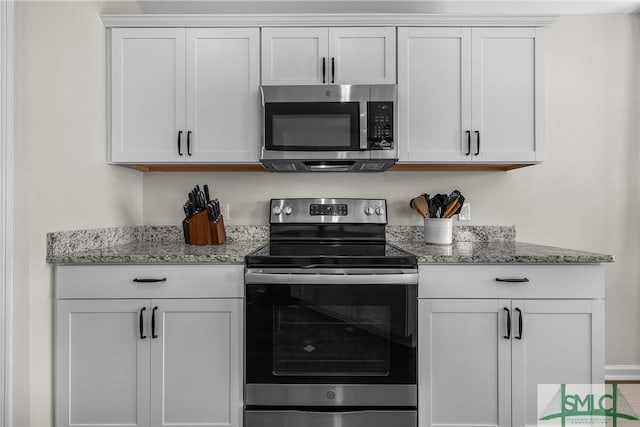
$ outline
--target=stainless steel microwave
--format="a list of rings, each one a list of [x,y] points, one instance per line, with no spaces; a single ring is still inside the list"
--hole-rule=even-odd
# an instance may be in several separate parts
[[[314,86],[260,86],[262,106],[261,122],[262,134],[261,161],[266,168],[272,171],[285,172],[324,171],[329,172],[377,172],[384,171],[395,163],[398,157],[397,142],[397,89],[396,85],[318,85]]]

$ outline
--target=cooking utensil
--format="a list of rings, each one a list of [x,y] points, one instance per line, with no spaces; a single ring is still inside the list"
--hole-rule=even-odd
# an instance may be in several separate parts
[[[454,201],[447,206],[443,215],[443,218],[451,218],[458,209],[460,206],[460,204],[457,198]]]
[[[420,214],[424,218],[429,218],[429,208],[427,203],[428,195],[426,195],[427,199],[425,199],[425,195],[421,195],[412,199],[410,202],[410,206]]]

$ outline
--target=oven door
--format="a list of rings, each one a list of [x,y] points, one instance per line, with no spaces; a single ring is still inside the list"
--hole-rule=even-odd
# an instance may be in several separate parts
[[[257,273],[248,271],[246,275],[246,371],[246,404],[251,405],[281,405],[416,406],[417,290],[417,274],[412,271],[387,274],[326,274]]]
[[[264,149],[268,151],[305,152],[343,152],[358,151],[366,149],[366,109],[362,109],[362,102],[274,102],[264,104]]]

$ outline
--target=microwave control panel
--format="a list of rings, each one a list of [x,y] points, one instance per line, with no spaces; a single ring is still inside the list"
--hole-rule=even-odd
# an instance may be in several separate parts
[[[386,150],[393,149],[394,145],[393,140],[393,130],[394,126],[393,119],[393,102],[367,102],[367,109],[368,145],[370,150]]]

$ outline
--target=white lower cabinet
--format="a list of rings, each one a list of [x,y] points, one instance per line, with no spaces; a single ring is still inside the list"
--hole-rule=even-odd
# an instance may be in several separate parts
[[[538,280],[549,276],[556,267],[538,266],[522,266],[523,274],[514,275],[518,266],[475,266],[457,266],[428,266],[420,270],[419,331],[419,426],[505,426],[537,426],[537,384],[581,384],[600,383],[604,382],[603,295],[600,266],[563,267],[576,270],[576,278],[584,278],[590,272],[596,273],[584,284],[584,293],[576,293],[576,299],[543,299],[544,287]],[[465,287],[482,288],[486,295],[474,295],[473,299],[457,298],[428,298],[428,294],[462,293]],[[431,277],[444,277],[444,290],[436,291],[434,282],[424,276],[431,273]],[[527,282],[498,282],[496,278],[519,279],[527,278]],[[519,299],[518,295],[540,294],[539,299]]]
[[[55,426],[217,426],[240,427],[242,423],[242,298],[211,298],[211,291],[206,291],[203,298],[142,298],[122,299],[78,299],[57,299],[55,309]],[[163,282],[141,282],[149,295],[171,293],[172,283]],[[74,274],[57,273],[57,288],[72,288],[60,280]],[[114,283],[123,273],[114,267]],[[211,287],[215,288],[215,276],[211,276]],[[196,284],[186,293],[195,293]],[[188,268],[184,267],[187,281],[189,277]],[[70,294],[64,289],[60,289],[60,294]],[[141,286],[131,281],[132,288]],[[163,273],[159,271],[154,277],[161,277]],[[240,275],[243,267],[237,266]]]

